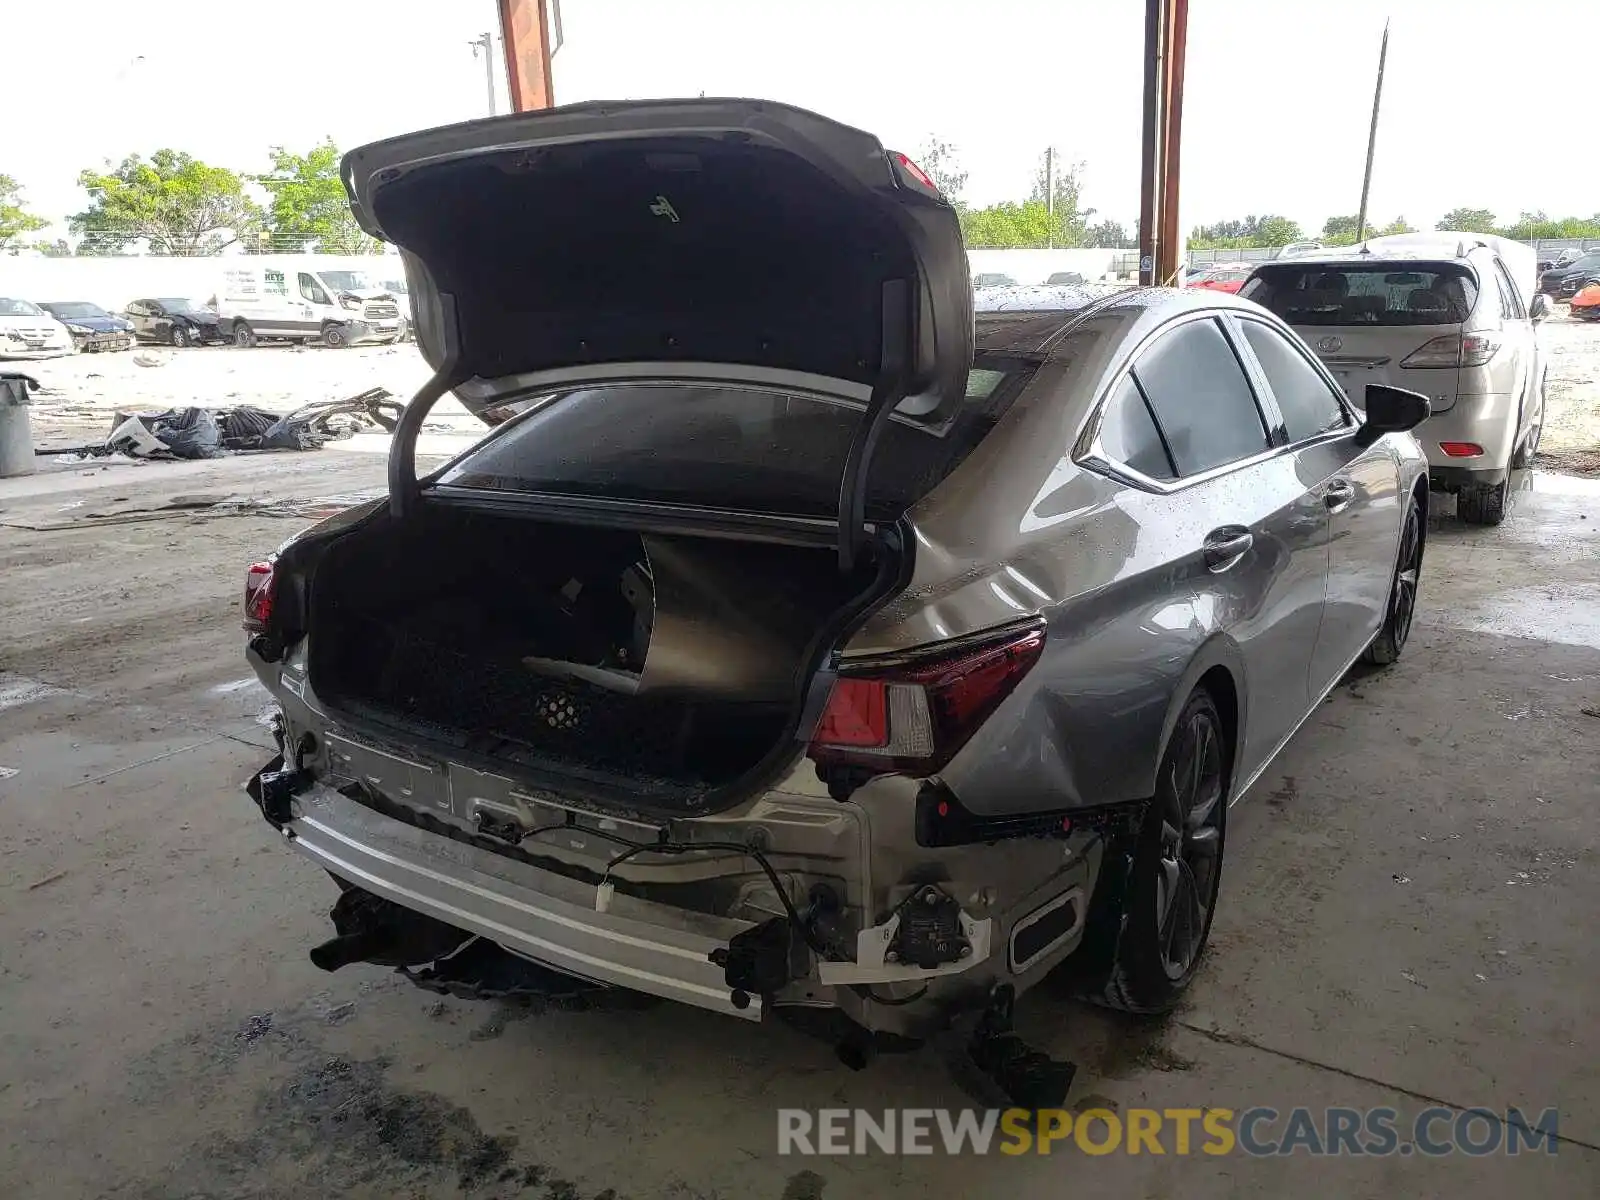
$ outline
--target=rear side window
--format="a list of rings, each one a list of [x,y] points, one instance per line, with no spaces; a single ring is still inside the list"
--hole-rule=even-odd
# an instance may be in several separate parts
[[[1293,443],[1348,426],[1345,411],[1328,383],[1295,347],[1274,329],[1258,321],[1244,320],[1239,323],[1260,364],[1283,416],[1289,440]]]
[[[1516,319],[1525,319],[1527,315],[1519,291],[1502,264],[1497,258],[1492,265],[1498,286],[1504,317]]]
[[[834,518],[847,449],[863,415],[859,408],[809,397],[737,388],[675,385],[593,387],[545,398],[446,471],[436,483],[501,491],[532,492],[707,505],[754,511]],[[1028,371],[985,366],[972,370],[967,385],[968,404],[949,426],[938,429],[896,418],[889,422],[874,453],[868,481],[867,508],[874,520],[894,519],[928,493],[976,447],[1014,397]]]
[[[1131,375],[1125,377],[1107,402],[1102,418],[1099,434],[1100,448],[1106,458],[1126,466],[1150,479],[1169,481],[1176,477],[1176,472],[1144,397]]]
[[[1215,320],[1191,321],[1160,337],[1136,362],[1133,375],[1148,400],[1179,475],[1187,477],[1255,455],[1268,448],[1267,432],[1243,368]]]
[[[1477,301],[1478,287],[1469,270],[1452,264],[1410,264],[1336,265],[1297,263],[1262,267],[1241,291],[1241,295],[1262,304],[1291,325],[1352,326],[1400,326],[1454,324],[1464,322]]]

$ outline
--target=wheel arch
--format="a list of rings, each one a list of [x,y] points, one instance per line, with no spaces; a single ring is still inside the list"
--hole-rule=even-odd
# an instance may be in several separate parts
[[[1243,658],[1236,644],[1224,634],[1218,633],[1202,645],[1193,657],[1171,696],[1153,761],[1157,766],[1165,754],[1177,722],[1190,696],[1203,687],[1210,694],[1223,721],[1230,745],[1228,768],[1230,790],[1239,776],[1244,746],[1244,732],[1248,718],[1248,697],[1243,685],[1245,678]]]

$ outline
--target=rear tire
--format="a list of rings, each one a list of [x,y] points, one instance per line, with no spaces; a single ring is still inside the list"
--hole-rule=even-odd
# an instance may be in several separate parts
[[[1115,960],[1099,1002],[1132,1013],[1158,1014],[1171,1010],[1188,987],[1203,956],[1219,892],[1225,841],[1227,804],[1231,772],[1231,747],[1219,712],[1209,692],[1202,688],[1192,694],[1181,712],[1158,769],[1156,791],[1137,839]]]
[[[1420,509],[1413,497],[1408,503],[1383,625],[1378,634],[1363,652],[1362,661],[1375,666],[1387,666],[1400,657],[1408,637],[1414,615],[1425,536]]]
[[[251,326],[246,322],[241,320],[234,323],[232,331],[232,339],[235,346],[241,348],[254,348],[258,343],[258,338]]]
[[[1462,489],[1458,496],[1458,515],[1464,522],[1477,525],[1497,526],[1504,521],[1509,494],[1509,479],[1490,485],[1479,485]]]

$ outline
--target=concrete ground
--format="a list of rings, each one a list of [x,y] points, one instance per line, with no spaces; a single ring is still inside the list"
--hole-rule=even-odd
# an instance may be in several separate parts
[[[13,1197],[475,1197],[803,1200],[937,1196],[1306,1197],[1600,1196],[1600,964],[1593,933],[1600,902],[1600,811],[1595,808],[1600,712],[1600,485],[1545,475],[1524,481],[1511,518],[1497,531],[1460,526],[1447,499],[1432,522],[1418,627],[1399,665],[1345,681],[1232,814],[1224,888],[1208,961],[1182,1011],[1163,1023],[1134,1020],[1035,992],[1019,1016],[1034,1041],[1082,1065],[1071,1099],[1079,1108],[1356,1106],[1559,1109],[1559,1152],[1472,1159],[1105,1155],[793,1158],[776,1155],[776,1107],[965,1106],[932,1054],[883,1059],[861,1075],[843,1070],[825,1043],[665,1004],[641,1013],[537,1013],[435,999],[378,967],[319,973],[304,952],[326,935],[332,883],[270,833],[238,787],[269,755],[264,694],[245,671],[237,622],[242,569],[329,505],[382,483],[382,458],[341,449],[287,458],[69,470],[0,487],[0,1180]]]

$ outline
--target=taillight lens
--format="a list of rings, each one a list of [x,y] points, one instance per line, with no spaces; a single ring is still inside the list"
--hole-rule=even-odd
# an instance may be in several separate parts
[[[819,766],[848,765],[878,773],[931,774],[943,767],[992,713],[1039,659],[1045,643],[1045,630],[1041,623],[956,652],[844,669],[835,683],[807,753]]]
[[[243,628],[251,632],[265,632],[271,621],[274,602],[274,567],[272,562],[255,562],[247,568],[243,612]]]
[[[1487,334],[1444,335],[1431,339],[1400,362],[1402,368],[1423,369],[1474,367],[1485,365],[1494,357],[1502,344],[1499,339]]]
[[[941,194],[938,186],[926,172],[915,162],[903,153],[896,151],[891,151],[890,156],[894,164],[898,167],[901,174],[932,193]]]

